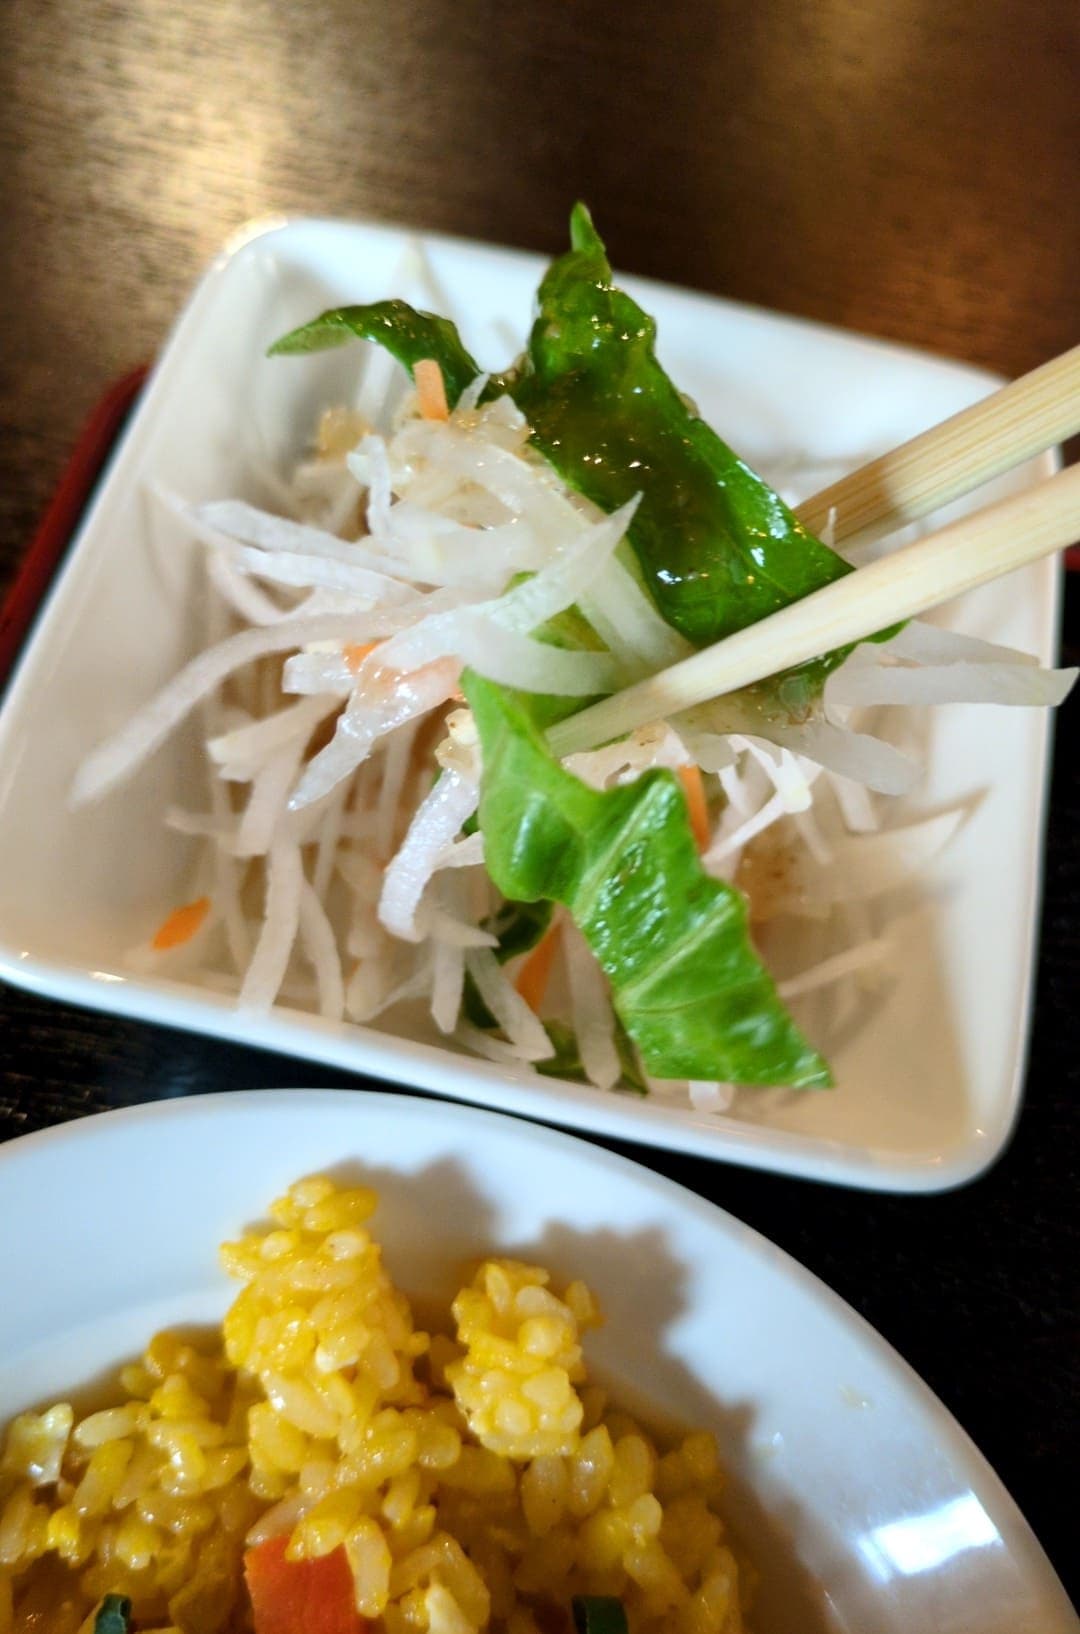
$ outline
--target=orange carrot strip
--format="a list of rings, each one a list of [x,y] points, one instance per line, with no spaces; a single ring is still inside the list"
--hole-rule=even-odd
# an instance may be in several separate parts
[[[252,1607],[255,1634],[362,1634],[368,1625],[356,1609],[354,1580],[343,1544],[322,1557],[293,1561],[284,1558],[289,1538],[283,1534],[244,1552],[244,1572]]]
[[[711,833],[701,771],[697,765],[686,765],[678,767],[678,774],[687,798],[691,826],[699,852],[704,852],[710,843]]]
[[[380,643],[376,641],[371,643],[346,645],[344,649],[343,654],[347,668],[354,674],[358,671],[364,660]]]
[[[534,1012],[539,1013],[547,988],[560,933],[560,925],[552,924],[526,958],[519,971],[515,984],[517,991]]]
[[[430,420],[440,420],[445,421],[449,419],[449,409],[442,372],[436,359],[421,359],[414,365],[413,373],[418,396],[418,406],[421,417]]]
[[[211,900],[204,896],[178,908],[168,915],[152,937],[151,946],[154,951],[166,951],[182,945],[190,940],[200,928],[210,911]]]

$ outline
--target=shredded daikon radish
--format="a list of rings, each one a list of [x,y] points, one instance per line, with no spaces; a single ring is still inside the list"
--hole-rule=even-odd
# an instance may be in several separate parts
[[[192,524],[196,530],[203,528],[208,542],[216,535],[241,544],[252,546],[267,554],[284,552],[328,560],[352,566],[365,567],[377,574],[393,577],[397,564],[360,541],[346,541],[323,530],[262,511],[243,501],[218,501],[201,506],[193,511]]]
[[[942,627],[916,618],[906,625],[886,643],[862,645],[861,654],[887,655],[920,663],[934,664],[973,663],[1006,663],[1038,668],[1038,660],[1034,655]]]
[[[818,716],[798,722],[749,708],[737,693],[679,713],[672,723],[689,744],[700,740],[700,735],[755,736],[787,749],[818,765],[884,794],[899,795],[910,791],[918,775],[918,766],[884,740],[847,728]]]
[[[313,888],[320,903],[324,902],[334,871],[336,854],[341,841],[345,812],[345,806],[349,791],[347,785],[338,789],[326,802],[316,828],[316,849],[311,877]]]
[[[474,948],[498,948],[498,937],[481,927],[458,919],[433,902],[425,900],[418,911],[418,919],[422,921],[422,929],[435,946],[443,944],[463,949]]]
[[[467,1022],[459,1021],[454,1037],[475,1054],[510,1068],[525,1066],[530,1061],[516,1045]]]
[[[849,831],[858,833],[873,832],[880,826],[880,820],[871,795],[865,786],[832,773],[825,773],[835,796],[845,825]]]
[[[225,807],[208,814],[192,812],[176,806],[168,806],[164,814],[163,821],[166,828],[183,835],[212,840],[216,846],[234,855],[240,820]]]
[[[614,554],[590,586],[578,599],[581,611],[622,664],[629,679],[637,679],[680,660],[692,651],[690,644],[666,623],[629,568]]]
[[[339,954],[333,928],[313,885],[303,880],[299,908],[299,925],[301,941],[315,974],[319,999],[319,1012],[325,1019],[340,1020],[344,1012],[344,988]]]
[[[253,778],[249,798],[242,817],[236,841],[236,855],[243,857],[253,857],[268,853],[285,810],[289,793],[302,759],[306,738],[298,735],[289,742],[274,751]]]
[[[386,966],[393,968],[392,962],[383,959],[383,967],[375,972],[375,985],[369,992],[364,983],[364,979],[380,961],[375,957],[361,963],[350,983],[346,997],[346,1011],[355,1021],[370,1021],[397,1005],[423,997],[430,988],[430,956],[425,952],[424,959],[399,981],[389,985],[386,979]]]
[[[251,721],[208,739],[207,750],[210,757],[222,770],[222,775],[239,780],[250,780],[256,775],[267,755],[300,736],[307,737],[318,723],[328,715],[334,706],[333,699],[316,698],[298,703],[256,721]]]
[[[298,845],[285,840],[276,840],[269,849],[267,860],[266,900],[263,921],[253,956],[245,974],[239,1000],[243,1007],[260,1010],[268,1009],[275,999],[282,984],[299,927],[300,907],[303,884],[303,867]]]
[[[212,845],[209,849],[213,874],[211,919],[220,919],[224,929],[225,955],[232,966],[239,990],[239,974],[246,969],[252,955],[254,937],[244,912],[240,891],[246,865],[237,862],[228,845]],[[208,742],[233,727],[236,714],[219,695],[211,694],[200,706],[200,724]],[[229,792],[223,781],[210,773],[207,778],[211,814],[216,824],[222,827],[232,822]],[[205,629],[207,640],[212,643],[221,639],[227,631],[231,615],[226,598],[217,601],[211,594],[208,598]],[[208,572],[207,589],[211,591],[213,582]],[[204,958],[200,961],[204,970],[209,961]]]
[[[834,860],[834,852],[829,842],[823,834],[813,812],[809,810],[801,810],[792,813],[792,822],[800,837],[804,842],[810,855],[822,866],[829,866]]]
[[[679,734],[691,761],[703,771],[711,773],[722,773],[734,765],[737,757],[729,738],[710,732],[698,732],[682,729]]]
[[[484,860],[483,835],[478,831],[447,846],[441,854],[436,863],[436,870],[461,868],[482,865]]]
[[[475,982],[480,996],[497,1023],[523,1060],[533,1061],[546,1059],[554,1053],[551,1043],[542,1024],[517,991],[493,953],[485,949],[471,949],[466,952],[466,967]]]
[[[1059,706],[1077,679],[1078,669],[1046,670],[1015,662],[962,662],[914,667],[894,665],[866,665],[847,672],[844,666],[830,677],[825,692],[826,709],[839,705],[851,707],[882,705],[922,706],[947,702],[957,702],[1021,706]]]
[[[457,404],[457,412],[460,417],[476,409],[480,399],[487,386],[490,376],[485,373],[478,376],[462,391]]]
[[[386,857],[391,854],[400,819],[404,789],[415,747],[417,733],[421,723],[418,717],[399,726],[385,738],[382,760],[383,773],[375,808],[375,847],[378,855]]]
[[[778,754],[773,745],[734,733],[729,740],[732,748],[737,752],[745,749],[763,771],[782,801],[785,810],[793,813],[808,811],[812,798],[812,785],[820,769],[807,761],[800,761],[786,748],[781,747]]]
[[[211,582],[231,609],[253,626],[272,625],[288,615],[288,610],[283,608],[235,567],[226,555],[211,551],[208,556],[208,572]]]
[[[384,573],[324,556],[287,551],[267,552],[243,545],[232,547],[223,558],[239,572],[274,584],[303,589],[324,588],[344,592],[356,600],[358,607],[399,604],[418,600],[419,592]]]
[[[375,657],[366,659],[359,669],[350,702],[339,718],[332,741],[309,762],[291,798],[290,809],[297,810],[324,796],[365,760],[376,740],[444,703],[456,689],[459,667],[453,660],[431,663],[409,675],[387,674],[381,665],[381,647]]]
[[[466,987],[466,949],[450,941],[436,941],[431,957],[431,1018],[442,1034],[453,1034],[461,1018],[461,1005]],[[437,881],[438,901],[444,911],[461,917],[466,911],[467,890],[459,874],[450,874]]]
[[[492,602],[430,617],[387,644],[381,662],[406,673],[452,656],[493,680],[522,690],[571,697],[587,697],[619,686],[624,675],[612,653],[566,650],[544,643],[507,627],[492,615]]]
[[[289,621],[286,627],[253,628],[236,633],[195,658],[112,738],[90,753],[77,772],[71,794],[72,805],[77,806],[99,798],[138,768],[202,699],[236,670],[262,657],[287,652],[308,641],[356,637],[359,624],[363,640],[384,633],[390,615],[367,612],[358,616],[336,614]]]
[[[703,856],[703,862],[707,869],[711,869],[728,857],[740,851],[761,834],[772,824],[787,814],[788,809],[782,794],[776,793],[767,802],[729,832],[720,834]]]
[[[673,769],[688,764],[689,756],[680,738],[664,723],[653,723],[636,729],[629,737],[604,747],[567,756],[563,764],[583,781],[598,789],[603,789],[614,783],[632,780],[646,770],[658,767]]]
[[[437,866],[439,859],[477,807],[479,792],[476,780],[454,770],[444,771],[417,811],[402,845],[387,868],[378,913],[384,927],[403,940],[417,941],[421,935],[416,916],[423,893]]]
[[[618,1082],[622,1070],[615,1039],[615,1019],[604,975],[580,933],[565,916],[561,925],[561,943],[566,961],[572,1020],[582,1064],[589,1081],[601,1089],[610,1089]]]
[[[304,696],[330,695],[340,700],[351,696],[357,686],[357,667],[350,659],[348,649],[339,649],[329,652],[318,650],[321,644],[313,644],[314,649],[296,654],[285,661],[282,673],[282,690],[289,694]]]
[[[464,949],[441,941],[435,948],[433,958],[431,1008],[433,1020],[442,1034],[452,1034],[457,1026],[461,1008],[465,976],[465,956]]]

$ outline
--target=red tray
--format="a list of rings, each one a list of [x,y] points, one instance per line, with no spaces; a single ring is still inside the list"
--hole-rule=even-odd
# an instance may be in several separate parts
[[[142,366],[114,383],[103,396],[86,421],[54,495],[38,527],[6,597],[0,605],[0,688],[9,676],[18,653],[75,532],[109,456],[135,404],[146,377],[148,367]]]

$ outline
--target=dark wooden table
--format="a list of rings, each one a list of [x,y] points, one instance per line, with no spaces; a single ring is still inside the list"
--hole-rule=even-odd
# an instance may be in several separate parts
[[[268,211],[371,215],[544,250],[560,247],[568,202],[579,194],[592,201],[618,266],[1019,372],[1075,342],[1080,334],[1080,11],[1075,0],[925,0],[889,5],[867,0],[703,0],[497,5],[485,0],[185,0],[6,0],[0,55],[0,289],[3,323],[0,345],[0,588],[13,570],[85,414],[113,377],[154,352],[200,267],[239,222]],[[1080,938],[1080,779],[1075,701],[1059,720],[1034,1032],[1024,1115],[1012,1147],[989,1176],[955,1195],[911,1199],[858,1195],[668,1156],[635,1153],[757,1226],[813,1268],[878,1327],[919,1370],[998,1467],[1063,1575],[1076,1583],[1074,1475],[1078,1460],[1077,1174]],[[350,1082],[335,1072],[60,1007],[0,990],[0,1135],[9,1136],[110,1106],[231,1086]],[[1076,585],[1066,613],[1066,646],[1076,663],[1080,626]]]

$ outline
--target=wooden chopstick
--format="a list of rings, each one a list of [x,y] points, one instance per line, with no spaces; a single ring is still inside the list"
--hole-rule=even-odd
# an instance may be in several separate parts
[[[1080,536],[1080,466],[1073,466],[1039,484],[857,570],[764,619],[557,724],[547,733],[550,746],[559,756],[592,748],[633,730],[873,634],[1072,543]]]
[[[852,540],[857,535],[863,543],[925,515],[1023,462],[1080,432],[1080,349],[1079,345],[828,487],[796,508],[796,514],[809,530],[820,535],[834,512],[834,541]]]

